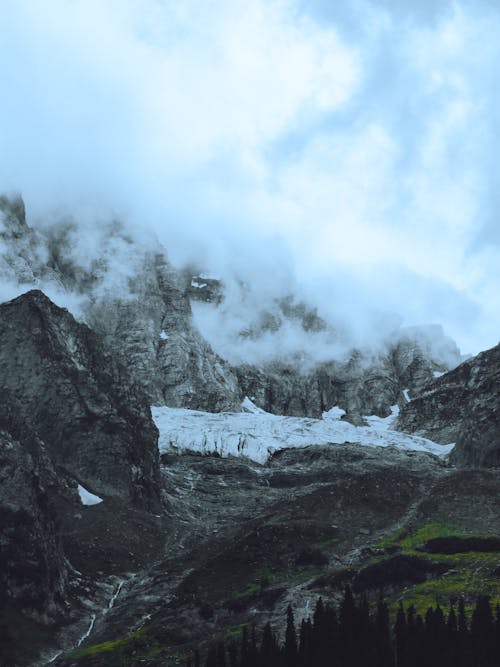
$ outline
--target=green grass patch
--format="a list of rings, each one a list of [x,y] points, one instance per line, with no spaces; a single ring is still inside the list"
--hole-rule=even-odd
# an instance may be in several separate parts
[[[439,537],[444,537],[463,536],[464,534],[462,530],[454,525],[441,522],[433,522],[425,525],[421,527],[412,535],[403,538],[399,544],[403,549],[413,549],[431,539]]]
[[[250,626],[250,622],[244,622],[234,625],[229,625],[224,628],[225,632],[225,638],[234,638],[239,637],[243,634],[243,629]]]
[[[394,605],[395,609],[399,601],[403,601],[406,607],[413,605],[418,613],[424,615],[429,607],[435,607],[437,603],[443,608],[447,609],[451,603],[456,604],[459,598],[463,597],[466,603],[466,611],[471,612],[474,607],[477,597],[481,595],[487,595],[493,607],[500,603],[500,581],[475,570],[465,569],[459,572],[454,572],[416,585],[403,591]]]
[[[152,639],[149,645],[148,638],[149,629],[145,627],[122,638],[88,646],[73,652],[70,657],[73,659],[78,660],[82,658],[100,654],[115,653],[122,654],[133,648],[142,648],[145,652],[142,657],[147,660],[156,657],[163,648]]]
[[[248,597],[257,593],[261,590],[261,586],[259,583],[252,581],[246,585],[242,590],[232,591],[231,596],[234,599],[239,599],[243,598]]]
[[[340,541],[341,540],[337,537],[333,537],[317,543],[314,546],[320,549],[327,548],[325,549],[331,548],[337,546]]]
[[[254,595],[260,592],[267,587],[273,585],[283,583],[301,583],[325,574],[323,570],[311,568],[293,571],[283,570],[274,570],[269,568],[265,568],[260,570],[255,574],[253,579],[247,583],[243,588],[231,591],[231,597],[234,599],[240,599]]]
[[[423,615],[430,606],[435,607],[437,603],[446,608],[463,596],[466,603],[466,610],[471,612],[479,595],[490,596],[492,605],[500,604],[500,581],[495,573],[500,566],[500,554],[496,552],[484,552],[480,551],[460,552],[448,554],[423,552],[420,547],[430,540],[445,537],[492,537],[490,536],[475,536],[452,524],[441,522],[434,522],[423,525],[411,532],[406,529],[397,531],[385,537],[374,545],[375,548],[382,549],[386,552],[371,558],[369,564],[379,563],[391,558],[391,552],[396,550],[403,555],[415,556],[433,563],[437,563],[447,566],[448,571],[443,575],[428,580],[403,590],[393,602],[393,610],[402,600],[406,608],[412,604],[418,613]]]

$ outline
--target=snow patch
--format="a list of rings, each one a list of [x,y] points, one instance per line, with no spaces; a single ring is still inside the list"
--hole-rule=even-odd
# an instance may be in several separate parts
[[[164,340],[168,340],[169,336],[168,335],[165,331],[161,330],[159,335],[160,339]]]
[[[404,397],[407,402],[411,402],[411,399],[409,393],[409,389],[404,389],[403,392]]]
[[[270,414],[265,411],[254,404],[249,397],[245,397],[241,405],[242,412],[254,414]]]
[[[98,504],[104,501],[103,499],[96,495],[90,492],[78,483],[78,491],[82,504],[89,506]]]
[[[438,378],[443,376],[446,373],[444,372],[438,371],[434,371],[433,374],[434,378]]]
[[[341,444],[348,442],[365,446],[393,446],[401,449],[428,452],[441,456],[447,455],[455,445],[440,445],[425,438],[402,433],[391,428],[399,411],[398,406],[393,406],[391,416],[384,418],[372,416],[364,418],[368,426],[356,426],[340,419],[345,412],[337,407],[323,414],[323,419],[304,418],[273,415],[258,408],[247,398],[242,404],[243,413],[210,413],[186,409],[152,406],[152,415],[159,432],[159,452],[181,452],[193,451],[209,454],[216,453],[222,456],[245,456],[258,463],[264,464],[272,453],[281,449],[314,445]]]

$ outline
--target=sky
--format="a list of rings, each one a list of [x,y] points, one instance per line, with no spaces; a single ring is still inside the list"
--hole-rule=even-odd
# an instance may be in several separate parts
[[[190,262],[227,280],[242,278],[252,285],[254,304],[294,289],[328,319],[341,321],[360,339],[396,321],[406,325],[439,323],[467,354],[496,345],[500,337],[500,197],[498,159],[500,152],[500,4],[493,1],[353,0],[345,3],[317,0],[18,0],[0,4],[0,192],[22,192],[31,223],[42,225],[66,213],[85,221],[118,217],[140,233],[155,233],[175,264]],[[92,243],[92,224],[81,227]]]

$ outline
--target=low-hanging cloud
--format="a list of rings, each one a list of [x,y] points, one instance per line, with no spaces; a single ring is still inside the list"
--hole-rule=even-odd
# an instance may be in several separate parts
[[[51,0],[21,0],[0,6],[0,191],[22,191],[31,221],[40,224],[66,216],[82,221],[80,246],[87,255],[100,243],[88,221],[121,218],[140,236],[152,229],[177,264],[192,262],[230,281],[242,278],[252,285],[256,303],[285,295],[291,286],[327,320],[341,322],[357,341],[392,326],[396,318],[404,324],[439,322],[467,353],[496,344],[500,323],[497,161],[499,129],[498,79],[500,11],[490,2],[403,3],[379,2],[328,3],[320,0],[254,0],[201,3],[190,0]]]

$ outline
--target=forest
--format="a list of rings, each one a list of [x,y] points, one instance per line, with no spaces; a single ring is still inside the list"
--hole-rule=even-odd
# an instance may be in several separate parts
[[[198,650],[187,660],[186,667],[423,667],[498,667],[500,663],[500,605],[493,611],[488,597],[479,597],[472,609],[467,608],[462,597],[445,611],[438,605],[429,608],[424,615],[418,614],[413,606],[404,609],[402,602],[391,621],[389,606],[382,598],[374,606],[365,597],[356,600],[350,588],[346,588],[341,603],[336,607],[324,603],[322,598],[318,598],[312,618],[303,619],[297,628],[292,607],[288,606],[284,638],[280,641],[268,622],[260,633],[245,625],[238,641],[223,641],[209,649],[205,656]]]

